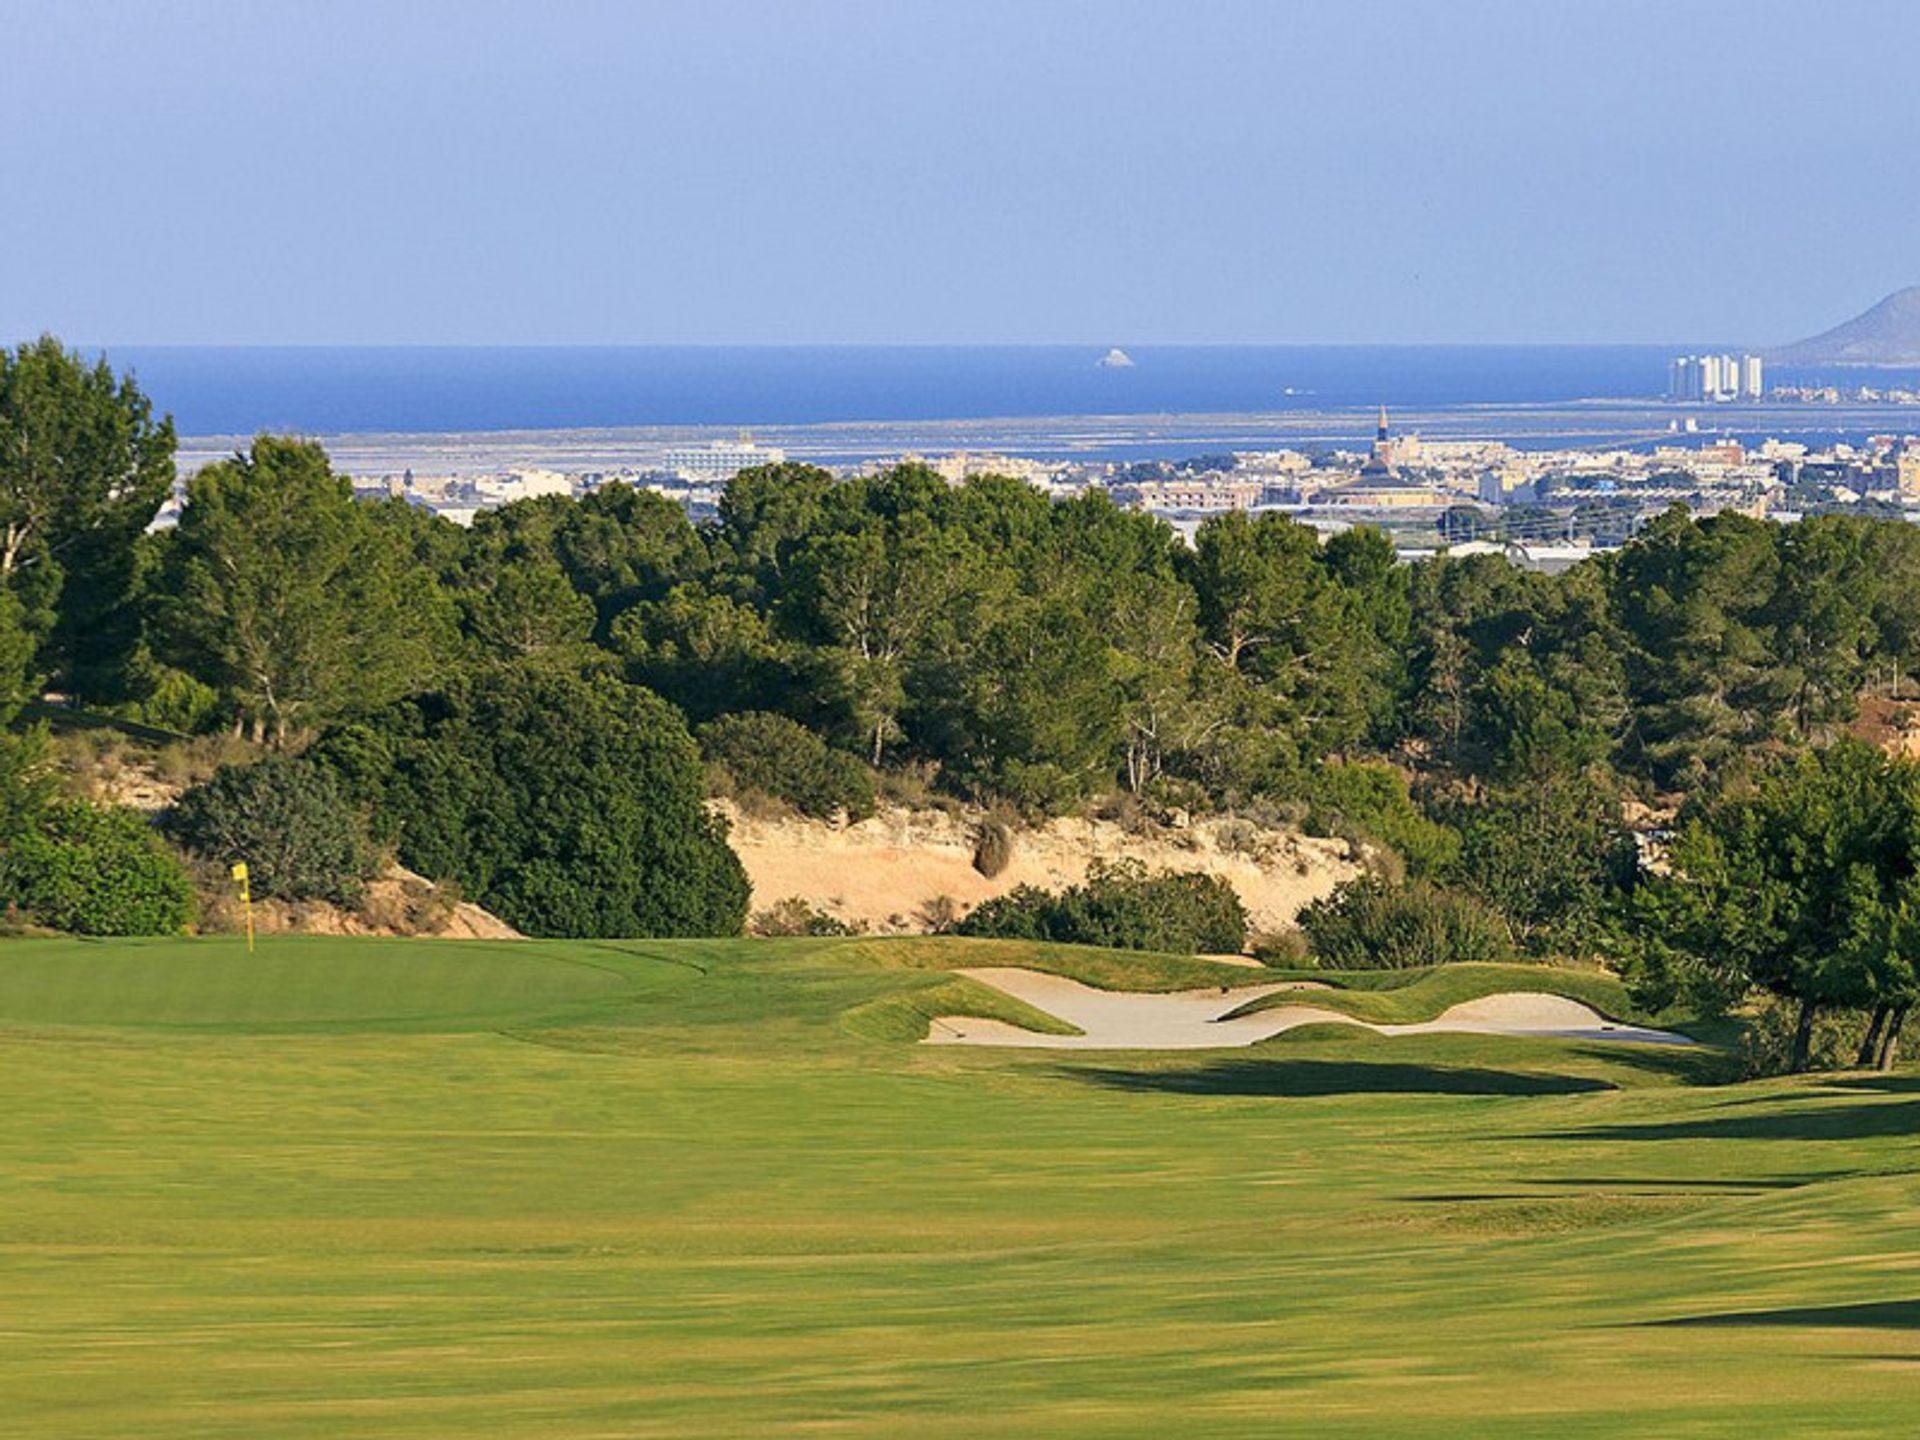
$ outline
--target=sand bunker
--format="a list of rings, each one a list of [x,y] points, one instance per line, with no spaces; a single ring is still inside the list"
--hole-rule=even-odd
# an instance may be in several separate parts
[[[1466,1033],[1686,1045],[1694,1042],[1677,1033],[1612,1023],[1584,1004],[1552,994],[1525,992],[1495,995],[1453,1006],[1435,1020],[1413,1024],[1374,1024],[1313,1005],[1286,1005],[1231,1019],[1224,1018],[1253,999],[1280,992],[1324,987],[1306,981],[1159,993],[1105,991],[1059,976],[1013,967],[982,967],[958,971],[1078,1027],[1084,1034],[1069,1036],[1043,1034],[985,1018],[943,1017],[931,1027],[927,1043],[1063,1049],[1198,1049],[1245,1046],[1301,1025],[1331,1023],[1360,1026],[1381,1034]]]

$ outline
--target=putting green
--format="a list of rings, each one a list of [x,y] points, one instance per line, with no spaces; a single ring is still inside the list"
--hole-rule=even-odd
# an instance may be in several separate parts
[[[321,1027],[461,1028],[483,1022],[529,1021],[595,1012],[637,991],[681,978],[672,966],[655,976],[598,962],[589,949],[567,954],[500,942],[442,942],[431,944],[326,937],[273,937],[251,955],[239,940],[94,942],[73,940],[18,941],[0,944],[0,1024],[258,1029]]]
[[[1243,1050],[1176,1055],[939,1049],[913,1043],[928,1004],[1000,1003],[949,974],[954,966],[1060,963],[1084,979],[1153,978],[1154,959],[975,945],[825,941],[482,945],[319,940],[265,945],[250,970],[224,941],[117,946],[0,943],[0,1384],[6,1432],[43,1440],[441,1440],[720,1440],[745,1435],[947,1440],[1298,1437],[1829,1437],[1910,1434],[1920,1355],[1920,1081],[1908,1074],[1716,1087],[1713,1051],[1468,1035],[1373,1036],[1346,1026],[1300,1030]]]

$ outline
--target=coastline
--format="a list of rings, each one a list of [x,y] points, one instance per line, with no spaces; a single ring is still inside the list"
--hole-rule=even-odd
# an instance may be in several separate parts
[[[736,439],[744,432],[796,461],[848,468],[908,456],[962,452],[1079,461],[1177,459],[1211,450],[1254,451],[1306,447],[1361,448],[1371,436],[1373,407],[1356,405],[1279,411],[1056,415],[751,425],[652,425],[481,430],[300,432],[324,443],[339,472],[361,478],[394,475],[406,470],[464,477],[527,466],[582,472],[656,466],[670,447]],[[1642,449],[1688,437],[1780,438],[1828,442],[1920,427],[1920,406],[1885,404],[1681,404],[1651,399],[1594,399],[1561,402],[1481,403],[1393,409],[1395,428],[1431,440],[1500,441],[1520,450],[1571,448]],[[182,435],[176,457],[183,475],[248,444],[250,433]]]

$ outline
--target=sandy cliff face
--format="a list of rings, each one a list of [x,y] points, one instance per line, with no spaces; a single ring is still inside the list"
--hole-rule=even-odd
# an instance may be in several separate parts
[[[962,911],[1023,884],[1053,889],[1082,881],[1092,860],[1137,860],[1154,869],[1200,871],[1223,876],[1236,888],[1257,930],[1276,930],[1291,924],[1298,909],[1360,872],[1345,842],[1262,829],[1243,821],[1213,819],[1142,836],[1109,821],[1065,819],[1015,833],[1012,863],[991,880],[974,869],[972,859],[980,816],[893,808],[850,827],[799,818],[766,819],[747,816],[726,802],[713,802],[731,824],[730,841],[751,878],[755,911],[794,895],[836,916],[882,934],[923,930],[926,907],[945,895]]]

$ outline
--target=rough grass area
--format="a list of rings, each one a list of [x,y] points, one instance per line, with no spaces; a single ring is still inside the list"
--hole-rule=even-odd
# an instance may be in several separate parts
[[[1719,1088],[1700,1084],[1702,1057],[1669,1049],[1460,1035],[1389,1038],[1328,1026],[1250,1050],[1168,1057],[913,1046],[899,1001],[946,994],[945,965],[1036,962],[965,942],[460,943],[267,940],[253,960],[228,942],[0,942],[0,1386],[7,1434],[43,1440],[442,1440],[721,1440],[744,1435],[891,1440],[1315,1437],[1820,1437],[1910,1434],[1920,1354],[1920,1076],[1845,1076]],[[1073,955],[1079,978],[1145,973],[1152,959]]]

